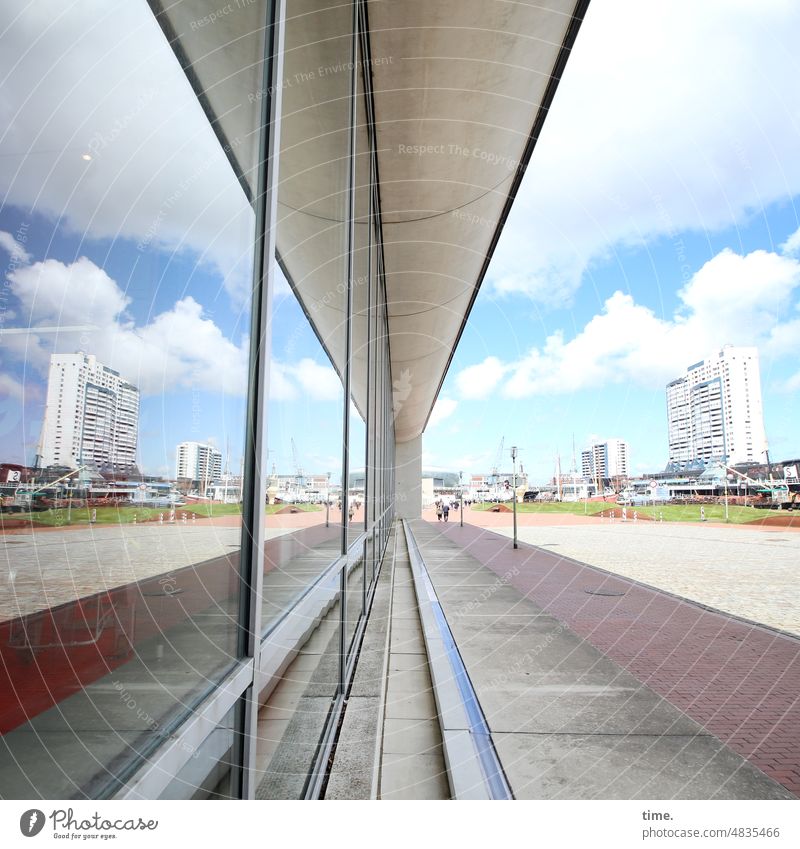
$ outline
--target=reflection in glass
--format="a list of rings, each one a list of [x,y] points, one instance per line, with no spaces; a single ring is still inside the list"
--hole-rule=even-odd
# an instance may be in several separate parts
[[[300,798],[340,682],[340,636],[339,573],[323,575],[342,553],[343,493],[348,485],[343,473],[344,381],[346,373],[347,261],[349,246],[351,65],[353,37],[353,6],[349,3],[289,0],[286,9],[285,54],[281,130],[277,238],[278,270],[271,319],[272,343],[268,419],[269,470],[262,617],[269,649],[271,632],[303,596],[312,607],[295,618],[301,619],[308,636],[260,714],[258,761],[264,771],[257,793],[258,798]]]
[[[4,25],[5,132],[0,143],[4,163],[0,217],[8,295],[2,309],[2,371],[13,391],[3,410],[0,450],[2,558],[0,562],[0,798],[67,798],[109,795],[171,733],[236,662],[240,587],[241,487],[254,219],[247,186],[253,176],[259,106],[242,93],[258,90],[266,2],[249,3],[225,34],[236,43],[235,53],[210,50],[223,33],[213,27],[202,33],[164,18],[157,22],[145,3],[116,4],[99,16],[88,4],[74,3],[43,25],[36,5],[16,10]],[[236,126],[210,122],[160,26],[183,33],[181,57],[205,56],[194,83],[215,89],[216,110],[236,115]]]
[[[230,799],[239,797],[238,773],[235,767],[240,760],[241,735],[235,730],[240,726],[237,717],[244,707],[241,703],[228,712],[199,747],[193,747],[187,741],[183,744],[189,756],[184,766],[172,779],[159,798],[164,799]]]
[[[366,526],[368,487],[367,462],[367,431],[366,420],[368,415],[370,352],[370,312],[372,291],[370,276],[371,252],[371,151],[364,88],[364,69],[359,43],[357,53],[356,73],[354,222],[351,288],[352,312],[352,337],[349,448],[349,511],[348,532],[349,567],[345,644],[349,647],[366,602],[365,544],[356,542],[363,536]]]
[[[263,611],[262,625],[269,630],[340,552],[345,353],[349,180],[349,114],[350,74],[346,69],[352,45],[352,10],[349,5],[292,0],[287,3],[277,233],[278,264],[271,322],[272,338],[268,424],[269,469]]]

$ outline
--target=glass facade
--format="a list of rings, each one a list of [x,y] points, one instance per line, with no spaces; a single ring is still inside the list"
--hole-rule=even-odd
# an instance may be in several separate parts
[[[217,8],[199,0],[165,4],[152,0],[102,11],[83,1],[44,22],[34,6],[6,22],[17,51],[0,150],[7,162],[0,222],[6,261],[0,354],[8,391],[0,423],[2,578],[0,584],[0,798],[217,797],[300,798],[314,796],[342,705],[393,518],[394,436],[386,306],[364,3],[323,0],[254,1]],[[257,709],[268,697],[270,714],[256,724]],[[208,459],[177,465],[178,445],[182,455]]]

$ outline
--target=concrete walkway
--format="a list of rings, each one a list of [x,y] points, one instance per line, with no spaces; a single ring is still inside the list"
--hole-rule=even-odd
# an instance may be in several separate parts
[[[678,626],[679,635],[659,631],[658,624],[670,618],[651,614],[662,603],[697,616],[717,616],[653,590],[643,597],[637,585],[527,546],[515,552],[504,538],[475,528],[417,522],[411,524],[421,552],[490,727],[496,747],[516,797],[536,799],[632,798],[792,798],[789,792],[719,740],[710,728],[690,718],[615,660],[638,658],[644,653],[648,671],[659,668],[667,655],[688,679],[687,688],[694,697],[708,689],[709,677],[699,688],[692,672],[685,619]],[[584,637],[598,628],[608,637],[601,650]],[[704,630],[693,643],[708,646],[708,633]],[[627,636],[638,622],[638,643]]]
[[[327,799],[448,799],[450,794],[431,682],[403,531],[392,533],[375,592],[323,797]],[[336,690],[338,636],[336,632],[338,604],[332,608],[289,667],[259,713],[257,753],[258,787],[256,799],[296,798],[301,794],[305,771],[310,768],[315,744],[323,731],[326,710]]]
[[[450,794],[435,703],[403,530],[396,528],[391,537],[377,587],[325,794],[325,799],[448,799]]]

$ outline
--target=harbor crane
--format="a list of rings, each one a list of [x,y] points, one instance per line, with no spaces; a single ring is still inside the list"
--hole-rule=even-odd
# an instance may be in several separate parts
[[[295,441],[292,436],[291,441],[291,445],[293,458],[293,462],[295,469],[295,480],[297,487],[301,487],[305,485],[304,474],[299,459],[299,455]]]
[[[489,482],[490,486],[496,487],[499,482],[500,470],[500,466],[502,462],[505,437],[503,436],[500,441],[496,457],[492,467]]]

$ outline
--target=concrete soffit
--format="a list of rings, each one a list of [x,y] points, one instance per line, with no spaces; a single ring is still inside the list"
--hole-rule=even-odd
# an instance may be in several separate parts
[[[500,0],[367,0],[372,89],[393,385],[403,387],[404,402],[395,410],[396,441],[413,440],[424,430],[548,110],[589,0],[547,0],[537,3]],[[283,270],[338,373],[344,374],[343,303],[330,295],[345,266],[347,122],[347,73],[314,75],[283,92],[286,118],[282,119],[278,245]],[[159,0],[149,0],[223,147],[230,139],[226,153],[245,193],[252,197],[254,157],[252,119],[245,108],[231,109],[229,103],[249,104],[257,87],[255,58],[263,35],[263,3],[252,4],[250,13],[227,16],[224,49],[205,41],[217,27],[195,30],[186,23],[201,12],[202,0],[187,0],[164,9]],[[292,21],[302,21],[304,44],[287,49],[284,78],[303,71],[304,61],[317,67],[340,68],[345,49],[347,18],[315,0],[294,0]],[[354,367],[353,393],[356,405],[364,410],[366,369]],[[353,330],[353,351],[366,351],[359,334],[367,321],[356,321]],[[366,112],[359,109],[357,123],[366,122]],[[366,224],[356,210],[356,228]]]

